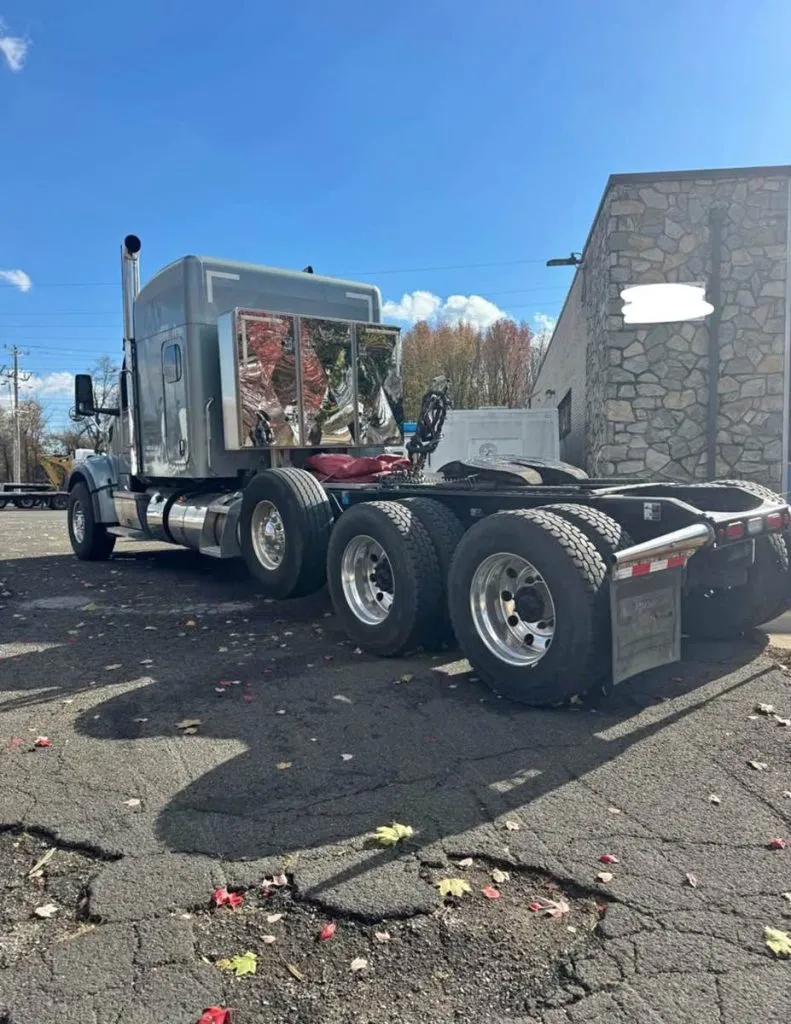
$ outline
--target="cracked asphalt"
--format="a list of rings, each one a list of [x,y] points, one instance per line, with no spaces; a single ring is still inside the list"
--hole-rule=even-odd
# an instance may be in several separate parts
[[[4,905],[19,901],[12,940],[0,945],[0,1020],[5,1024],[195,1024],[206,1005],[235,1005],[233,1024],[273,1021],[508,1021],[520,1024],[644,1023],[767,1024],[791,1019],[791,961],[776,959],[763,942],[764,927],[791,930],[791,729],[754,710],[760,702],[791,718],[791,676],[765,652],[765,636],[729,644],[687,645],[683,663],[627,681],[597,705],[538,712],[497,700],[463,669],[455,654],[380,661],[359,653],[338,632],[325,594],[294,602],[264,602],[240,565],[203,559],[187,551],[120,542],[110,563],[80,564],[70,555],[62,513],[0,512],[0,839],[9,838],[9,856],[0,855]],[[280,871],[288,874],[283,906],[309,935],[313,917],[343,922],[351,952],[380,926],[415,943],[405,964],[383,948],[352,986],[323,961],[324,994],[292,976],[230,982],[205,951],[208,897],[220,885],[250,893]],[[421,967],[419,922],[450,921],[456,909],[442,906],[435,881],[464,859],[508,869],[520,882],[500,902],[544,884],[566,894],[580,923],[592,899],[599,910],[593,933],[547,919],[498,932],[486,923],[487,901],[464,902],[468,953],[443,939]],[[40,883],[59,908],[52,920],[37,920],[18,861],[30,842],[59,847]],[[373,849],[365,836],[393,820],[412,825],[416,836],[393,850]],[[421,978],[411,998],[396,1005],[383,978],[389,966]],[[525,935],[534,956],[503,973]],[[490,969],[464,957],[491,945]],[[618,858],[601,881],[603,852]],[[788,850],[769,849],[772,838],[788,839]],[[508,987],[499,1003],[487,990]]]

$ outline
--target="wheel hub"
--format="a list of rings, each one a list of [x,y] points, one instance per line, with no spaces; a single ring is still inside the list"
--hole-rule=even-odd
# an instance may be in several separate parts
[[[479,636],[493,654],[505,663],[517,667],[531,667],[537,664],[550,648],[555,632],[555,606],[548,585],[536,568],[527,560],[509,553],[496,553],[485,558],[476,569],[470,585],[470,602],[473,621]]]
[[[351,539],[344,550],[341,561],[341,585],[347,605],[358,619],[366,625],[375,626],[383,622],[389,614],[394,600],[395,590],[392,568],[384,548],[371,537],[362,535]]]
[[[82,505],[80,501],[75,501],[72,507],[72,530],[75,541],[80,545],[85,541],[86,527],[85,514]]]
[[[258,503],[253,511],[251,523],[251,538],[254,551],[258,560],[264,568],[270,571],[276,570],[282,563],[285,553],[285,531],[283,521],[277,508],[272,502],[265,500]]]

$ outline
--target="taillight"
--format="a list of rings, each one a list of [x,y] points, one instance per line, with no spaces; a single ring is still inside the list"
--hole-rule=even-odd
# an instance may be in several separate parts
[[[726,525],[725,531],[725,535],[728,540],[738,540],[745,536],[745,524],[742,522],[734,522]]]
[[[766,521],[767,529],[772,530],[782,529],[784,525],[784,514],[780,511],[775,513],[771,513],[766,516]]]

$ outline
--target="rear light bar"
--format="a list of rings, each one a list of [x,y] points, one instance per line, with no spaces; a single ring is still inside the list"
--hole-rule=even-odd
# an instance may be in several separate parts
[[[739,540],[747,536],[752,537],[764,531],[775,531],[787,528],[791,520],[791,513],[788,508],[784,510],[770,513],[765,516],[755,516],[743,521],[741,520],[725,524],[717,528],[717,540],[722,541],[732,541]]]

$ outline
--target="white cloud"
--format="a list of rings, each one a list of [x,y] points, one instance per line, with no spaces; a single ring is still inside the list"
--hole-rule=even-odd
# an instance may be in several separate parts
[[[9,69],[13,72],[20,72],[24,65],[30,45],[30,40],[6,34],[4,22],[0,21],[0,53],[4,58]]]
[[[0,270],[0,282],[5,282],[16,287],[22,292],[26,292],[30,290],[32,286],[32,281],[28,274],[22,270],[18,269],[11,269],[9,270]]]
[[[533,325],[535,333],[539,336],[548,339],[553,333],[557,323],[557,317],[544,313],[539,312],[534,314],[533,319]]]
[[[74,387],[74,374],[67,371],[57,371],[40,376],[34,375],[24,382],[20,376],[19,398],[21,402],[34,397],[44,404],[49,400],[55,399],[72,398]],[[10,387],[1,387],[0,392],[0,405],[9,406],[11,401]]]
[[[420,320],[444,320],[452,323],[467,322],[477,327],[486,327],[507,314],[490,301],[478,295],[452,295],[444,299],[437,295],[423,290],[418,290],[411,293],[404,293],[400,301],[387,300],[383,305],[383,316],[387,318],[404,321],[413,324]]]

